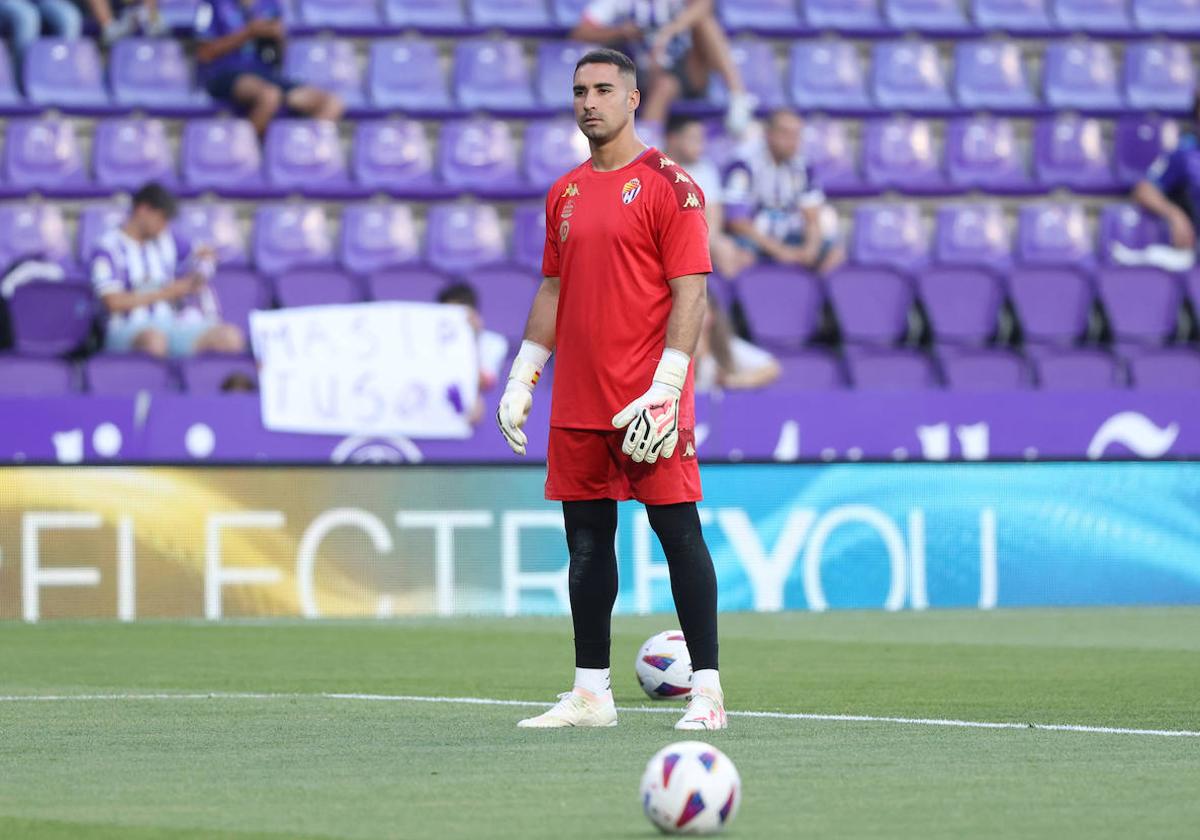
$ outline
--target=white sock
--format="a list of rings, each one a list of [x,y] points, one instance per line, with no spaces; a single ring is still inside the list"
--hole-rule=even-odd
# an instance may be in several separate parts
[[[602,696],[610,694],[610,668],[580,668],[576,667],[575,672],[574,686],[585,689],[594,694]]]
[[[719,671],[716,669],[701,669],[693,672],[692,687],[694,691],[705,691],[715,693],[720,696],[724,695],[720,684]]]

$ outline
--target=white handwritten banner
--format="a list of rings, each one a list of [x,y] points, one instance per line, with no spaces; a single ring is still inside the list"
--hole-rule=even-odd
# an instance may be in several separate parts
[[[468,416],[478,396],[478,359],[476,339],[463,306],[428,303],[381,303],[304,307],[251,313],[251,339],[259,363],[262,421],[268,430],[306,433],[387,436],[403,435],[414,438],[466,438],[472,434]]]

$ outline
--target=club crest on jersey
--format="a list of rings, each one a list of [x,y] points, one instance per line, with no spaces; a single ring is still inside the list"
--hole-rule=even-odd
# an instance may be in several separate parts
[[[568,221],[564,219],[559,226],[559,232],[560,242],[565,243],[568,237],[570,225]]]
[[[633,178],[625,183],[622,188],[622,201],[624,205],[629,205],[637,198],[641,191],[642,187],[640,180],[637,178]]]
[[[683,208],[699,208],[702,206],[697,195],[693,192],[689,192],[683,203]]]
[[[562,197],[568,198],[580,195],[579,194],[579,189],[576,183],[572,182],[571,181],[565,189]]]

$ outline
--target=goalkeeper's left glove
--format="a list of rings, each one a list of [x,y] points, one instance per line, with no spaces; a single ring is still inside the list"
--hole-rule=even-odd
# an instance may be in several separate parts
[[[615,428],[628,428],[621,450],[636,462],[654,463],[660,458],[671,458],[678,441],[678,405],[686,379],[690,357],[679,350],[666,348],[654,375],[652,384],[647,392],[632,402],[614,417],[612,423]]]

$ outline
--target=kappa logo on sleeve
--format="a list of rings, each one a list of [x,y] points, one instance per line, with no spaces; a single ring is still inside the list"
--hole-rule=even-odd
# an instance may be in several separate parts
[[[695,192],[688,192],[686,197],[682,204],[683,208],[700,208],[703,206]]]

